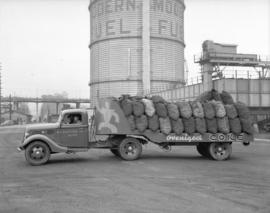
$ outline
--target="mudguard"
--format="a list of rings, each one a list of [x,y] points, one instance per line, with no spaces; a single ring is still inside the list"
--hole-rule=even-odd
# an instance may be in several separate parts
[[[62,152],[67,152],[69,148],[60,146],[51,139],[44,135],[38,134],[37,134],[29,136],[27,139],[24,140],[22,144],[19,148],[19,150],[24,150],[27,146],[29,144],[34,141],[42,141],[46,143],[49,147],[52,153],[53,152],[57,153]]]

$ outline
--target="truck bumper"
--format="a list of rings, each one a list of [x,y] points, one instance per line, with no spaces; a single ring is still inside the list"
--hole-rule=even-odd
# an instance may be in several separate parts
[[[19,146],[18,148],[17,146],[17,151],[20,152],[24,150],[25,149],[21,146]]]

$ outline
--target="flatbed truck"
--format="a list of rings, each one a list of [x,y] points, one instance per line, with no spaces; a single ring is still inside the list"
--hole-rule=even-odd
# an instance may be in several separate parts
[[[62,111],[57,122],[49,124],[39,124],[27,126],[24,135],[21,145],[18,148],[19,151],[24,151],[26,161],[31,165],[41,165],[47,163],[52,154],[61,153],[69,153],[85,152],[91,149],[108,149],[116,156],[124,160],[130,161],[139,159],[142,153],[142,148],[144,144],[151,143],[155,144],[163,149],[168,150],[173,146],[196,146],[197,150],[201,155],[210,159],[222,161],[230,158],[232,151],[232,143],[240,142],[247,146],[254,140],[253,135],[243,133],[236,135],[232,133],[226,134],[219,133],[215,134],[208,133],[202,134],[196,133],[192,135],[184,134],[178,135],[172,134],[166,135],[160,132],[154,132],[147,130],[142,133],[138,131],[132,131],[128,122],[117,100],[113,98],[101,99],[92,113],[82,109],[71,109]],[[80,123],[65,123],[66,119],[72,117],[80,117]]]

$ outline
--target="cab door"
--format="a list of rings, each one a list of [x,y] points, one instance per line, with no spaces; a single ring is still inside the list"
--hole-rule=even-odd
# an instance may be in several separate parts
[[[77,148],[87,148],[88,146],[88,125],[86,125],[82,123],[78,124],[68,123],[61,122],[61,124],[58,134],[59,132],[60,144],[61,146]]]

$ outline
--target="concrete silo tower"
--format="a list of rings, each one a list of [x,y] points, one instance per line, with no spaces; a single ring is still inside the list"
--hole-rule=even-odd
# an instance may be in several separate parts
[[[91,0],[89,7],[90,14],[91,32],[90,53],[91,61],[90,90],[92,103],[95,104],[97,99],[110,96],[118,96],[122,94],[140,95],[164,89],[168,89],[184,83],[184,14],[185,6],[183,0]]]

